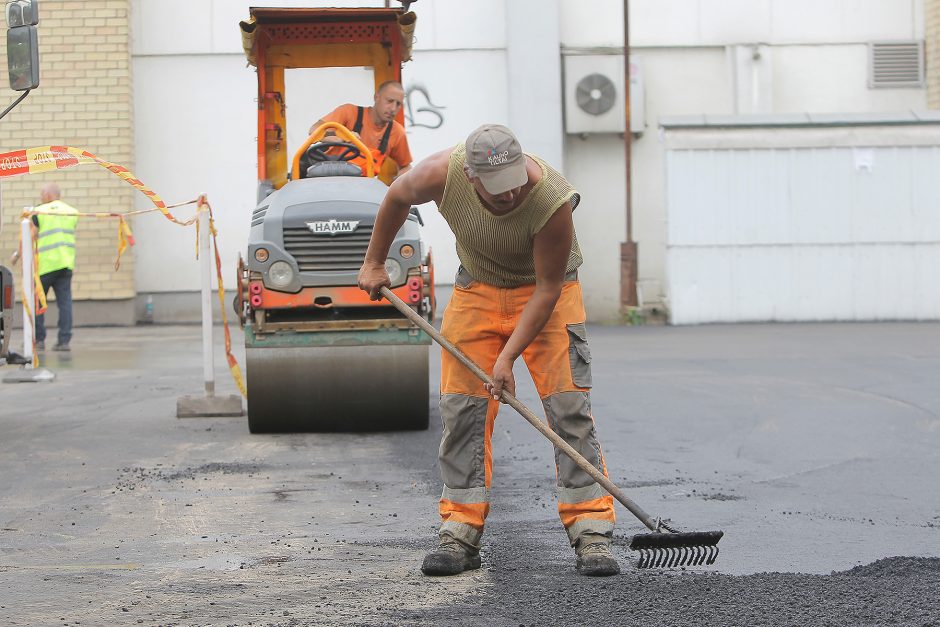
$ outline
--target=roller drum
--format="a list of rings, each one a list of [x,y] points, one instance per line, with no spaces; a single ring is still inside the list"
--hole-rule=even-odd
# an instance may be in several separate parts
[[[427,429],[429,421],[429,387],[428,344],[395,345],[246,347],[249,428],[252,433],[277,432],[330,432],[412,430]]]

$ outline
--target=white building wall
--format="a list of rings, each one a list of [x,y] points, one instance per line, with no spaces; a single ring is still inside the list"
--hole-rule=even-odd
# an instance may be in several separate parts
[[[661,115],[732,114],[750,100],[741,96],[743,74],[732,62],[736,45],[760,44],[770,72],[756,68],[761,92],[755,101],[761,112],[859,112],[925,109],[926,90],[870,90],[867,86],[867,41],[923,38],[922,0],[630,0],[632,54],[643,64],[647,129],[633,144],[633,234],[638,243],[641,298],[647,303],[665,302],[666,241],[664,155],[657,124]],[[585,203],[574,217],[586,256],[583,278],[589,318],[608,321],[619,316],[619,244],[625,239],[623,141],[618,135],[564,136],[560,52],[589,47],[616,53],[623,43],[622,0],[510,0],[423,0],[412,7],[418,14],[414,60],[403,67],[409,107],[408,137],[417,160],[463,139],[469,131],[484,122],[506,123],[516,128],[525,147],[555,163],[584,194]],[[137,175],[172,202],[206,192],[217,213],[227,283],[233,282],[234,255],[246,246],[247,218],[255,199],[255,75],[242,56],[237,21],[247,16],[249,6],[334,6],[338,2],[299,0],[133,0],[135,112],[137,135]],[[138,220],[137,285],[140,292],[196,290],[198,285],[191,263],[190,236],[152,216]],[[346,70],[334,75],[325,70],[315,77],[290,76],[289,149],[318,114],[343,101],[370,102],[371,86],[365,72]],[[450,232],[431,206],[422,208],[442,283],[450,279],[457,264]],[[322,75],[332,88],[329,95],[315,89]],[[379,1],[354,3],[359,6],[385,6]]]
[[[512,0],[506,4],[508,30],[507,52],[509,125],[518,136],[525,150],[537,154],[557,168],[562,168],[563,120],[559,44],[560,25],[558,0]]]
[[[642,302],[658,302],[662,301],[665,258],[665,219],[663,155],[655,120],[671,111],[693,114],[703,111],[720,112],[730,109],[730,80],[723,51],[716,49],[677,49],[647,50],[635,50],[634,55],[643,65],[646,94],[645,112],[650,124],[646,132],[634,142],[632,149],[633,166],[633,234],[638,243],[639,290]],[[620,244],[626,238],[624,147],[622,138],[616,135],[592,135],[585,137],[568,135],[566,139],[565,174],[583,195],[582,205],[575,214],[575,222],[585,259],[581,275],[589,317],[594,320],[611,320],[618,317],[620,304]]]
[[[256,120],[254,75],[244,70],[243,55],[225,54],[135,56],[133,61],[136,159],[135,174],[170,204],[194,199],[205,192],[214,212],[226,286],[233,287],[236,254],[247,245],[247,223],[256,196],[254,131]],[[200,273],[195,258],[195,228],[183,228],[168,221],[160,213],[150,213],[135,219],[136,290],[143,293],[198,290]],[[195,205],[172,210],[178,218],[184,219],[194,215]],[[147,209],[153,207],[143,195],[136,195],[136,209]]]
[[[247,17],[249,6],[337,6],[334,1],[136,0],[132,4],[136,137],[136,174],[171,203],[206,192],[216,214],[226,287],[233,287],[236,254],[246,248],[249,216],[256,200],[256,73],[245,64],[237,22]],[[508,4],[503,0],[478,0],[471,4],[438,0],[414,6],[418,16],[413,60],[403,67],[403,81],[407,94],[408,137],[416,161],[463,140],[475,126],[491,122],[514,125],[525,147],[560,162],[562,139],[557,4],[546,12],[536,0]],[[371,103],[373,87],[370,71],[347,69],[289,70],[286,79],[288,90],[288,151],[300,144],[313,120],[342,102]],[[192,234],[154,215],[139,219],[136,280],[138,292],[172,292],[198,290],[198,275],[192,259]],[[434,253],[441,283],[450,283],[458,265],[451,233],[432,205],[422,207],[426,237]],[[385,6],[380,2],[356,2],[356,6]],[[530,67],[547,54],[550,62]],[[137,208],[148,207],[141,196]],[[542,102],[533,107],[533,95]]]
[[[818,43],[851,43],[873,40],[923,38],[923,0],[630,0],[631,46],[681,47],[722,46],[735,43],[801,44]],[[561,34],[564,45],[574,47],[623,45],[623,0],[561,0]]]
[[[834,112],[843,113],[904,111],[912,110],[923,111],[927,109],[926,89],[868,89],[868,45],[864,42],[848,44],[833,45],[778,46],[773,48],[773,108],[772,113]]]
[[[867,43],[871,41],[923,39],[922,0],[696,0],[630,0],[631,54],[643,64],[647,131],[634,139],[632,183],[633,233],[638,245],[640,303],[667,303],[664,151],[656,121],[663,116],[694,114],[864,112],[926,110],[926,89],[868,89]],[[589,242],[583,280],[590,318],[603,320],[619,316],[619,243],[625,240],[624,151],[622,140],[613,135],[565,136],[565,172],[580,190],[590,190],[576,223],[581,239]],[[596,0],[587,5],[576,0],[561,0],[561,38],[563,50],[599,49],[603,52],[623,54],[623,0]],[[759,45],[764,57],[754,63],[760,94],[734,70],[735,45]],[[749,102],[758,102],[757,109],[741,109]],[[768,66],[764,80],[761,65]]]

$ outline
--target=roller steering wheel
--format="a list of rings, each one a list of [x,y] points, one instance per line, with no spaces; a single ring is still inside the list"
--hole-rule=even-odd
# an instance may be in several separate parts
[[[305,155],[315,162],[338,161],[347,162],[358,158],[362,154],[360,148],[351,142],[329,142],[322,141],[311,144],[308,148]],[[327,151],[334,148],[341,148],[342,150],[335,154],[328,154]]]

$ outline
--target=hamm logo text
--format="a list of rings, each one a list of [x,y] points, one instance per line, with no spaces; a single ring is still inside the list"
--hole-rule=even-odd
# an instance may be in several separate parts
[[[352,233],[358,227],[359,221],[341,220],[332,219],[328,221],[322,221],[306,222],[307,226],[313,235],[327,235],[332,236],[338,234]]]

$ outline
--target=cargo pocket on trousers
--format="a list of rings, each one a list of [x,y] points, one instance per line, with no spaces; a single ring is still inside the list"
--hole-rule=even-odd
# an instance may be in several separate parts
[[[587,388],[592,387],[591,366],[591,353],[587,341],[585,323],[566,324],[569,338],[569,357],[573,383],[578,387]]]
[[[475,282],[472,276],[471,276],[461,264],[458,269],[454,282],[455,287],[459,289],[469,290]]]

